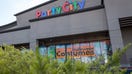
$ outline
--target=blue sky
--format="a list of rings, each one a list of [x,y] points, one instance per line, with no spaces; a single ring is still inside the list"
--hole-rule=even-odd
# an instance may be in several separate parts
[[[45,2],[49,0],[2,0],[0,3],[0,26],[7,24],[16,20],[16,17],[13,15],[15,14],[22,11],[35,6],[37,5]]]

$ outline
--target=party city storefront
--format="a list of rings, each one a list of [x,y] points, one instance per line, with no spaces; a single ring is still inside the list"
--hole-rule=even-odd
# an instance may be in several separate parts
[[[71,58],[75,60],[80,60],[84,62],[89,62],[96,59],[97,58],[103,54],[105,58],[104,62],[108,62],[107,61],[108,56],[112,54],[117,48],[119,49],[123,48],[125,44],[132,42],[131,35],[132,30],[131,21],[131,7],[129,8],[131,1],[117,0],[116,2],[111,0],[51,0],[46,2],[32,8],[26,10],[19,13],[15,14],[16,18],[16,21],[0,27],[0,44],[1,46],[4,42],[6,44],[13,45],[17,48],[21,49],[21,47],[24,47],[28,49],[33,49],[34,51],[36,47],[39,46],[39,49],[42,55],[46,55],[47,54],[52,57],[57,59],[62,62],[66,60],[67,58]],[[125,55],[122,58],[121,62],[122,66],[130,66],[132,63],[131,64],[132,58],[131,49],[129,49]],[[128,5],[123,5],[124,2],[128,2]]]

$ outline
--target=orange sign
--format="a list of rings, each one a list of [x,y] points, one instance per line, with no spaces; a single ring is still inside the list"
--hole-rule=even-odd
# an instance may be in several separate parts
[[[60,48],[56,49],[56,58],[65,58],[65,49],[63,48]]]
[[[65,53],[65,49],[57,49],[56,51],[56,55],[57,59],[61,58],[65,58],[65,56],[68,56],[70,58],[78,58],[82,57],[95,56],[94,52],[94,48],[92,47],[83,47],[79,49],[78,49],[67,48],[67,50]]]

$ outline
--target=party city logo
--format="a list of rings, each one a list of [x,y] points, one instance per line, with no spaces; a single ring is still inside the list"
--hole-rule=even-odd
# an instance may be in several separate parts
[[[65,1],[62,5],[63,6],[53,7],[50,9],[46,11],[37,10],[36,13],[36,17],[39,18],[49,16],[60,14],[65,13],[71,12],[83,9],[85,5],[86,0],[77,1],[75,0],[74,1],[70,0],[69,1]]]

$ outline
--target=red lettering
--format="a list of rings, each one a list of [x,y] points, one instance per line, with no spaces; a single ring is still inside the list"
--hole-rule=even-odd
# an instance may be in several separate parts
[[[63,4],[62,8],[64,12],[69,12],[70,10],[71,9],[66,7],[69,6],[70,3],[67,1]]]
[[[41,13],[43,13],[39,10],[37,11],[36,12],[36,16],[37,18],[41,17]]]

